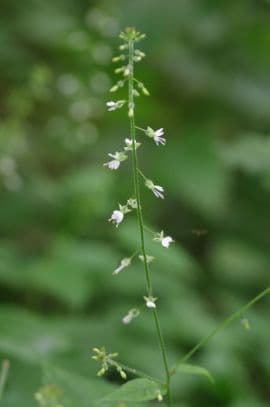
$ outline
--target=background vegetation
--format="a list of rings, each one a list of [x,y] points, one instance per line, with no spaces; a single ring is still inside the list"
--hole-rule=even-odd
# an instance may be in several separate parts
[[[103,345],[121,354],[121,360],[155,375],[160,375],[162,367],[150,314],[145,312],[129,326],[122,326],[121,319],[128,310],[140,302],[144,293],[142,267],[138,262],[115,279],[110,274],[121,258],[132,253],[137,241],[135,218],[131,216],[117,231],[106,221],[119,200],[131,195],[130,170],[127,164],[117,175],[103,168],[107,152],[114,151],[128,134],[128,124],[123,111],[113,114],[106,113],[105,104],[113,76],[111,58],[116,49],[118,31],[129,24],[148,34],[143,46],[148,59],[139,66],[139,75],[151,92],[151,98],[139,99],[138,120],[142,126],[165,127],[169,143],[163,148],[154,148],[150,141],[140,156],[141,164],[153,179],[166,187],[166,201],[156,202],[149,191],[144,191],[145,213],[150,225],[159,231],[164,227],[180,243],[166,251],[150,243],[148,252],[157,257],[153,272],[170,362],[175,362],[222,319],[246,302],[269,284],[270,201],[270,5],[268,1],[238,0],[125,1],[47,0],[2,0],[0,7],[0,191],[1,195],[0,226],[0,359],[8,358],[11,363],[9,380],[1,406],[37,407],[34,395],[41,386],[54,383],[59,387],[43,389],[43,394],[58,396],[64,406],[90,407],[93,399],[110,391],[120,379],[112,374],[105,380],[95,378],[97,366],[90,358],[90,348]],[[210,342],[192,361],[209,369],[217,380],[214,386],[197,377],[179,376],[173,382],[176,406],[239,407],[261,407],[269,405],[270,349],[269,312],[270,298],[266,298],[246,314],[252,328],[246,331],[239,320]]]

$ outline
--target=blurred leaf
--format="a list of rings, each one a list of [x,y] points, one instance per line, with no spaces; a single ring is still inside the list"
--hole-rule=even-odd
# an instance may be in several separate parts
[[[221,156],[231,167],[235,167],[251,173],[256,173],[265,172],[270,170],[270,137],[264,137],[258,134],[245,134],[230,142],[226,144],[221,144],[220,148],[220,152]]]
[[[197,376],[201,376],[206,378],[212,383],[214,383],[214,379],[210,373],[206,368],[199,366],[183,363],[180,364],[175,367],[176,373],[185,374],[189,374]]]
[[[200,213],[207,215],[211,217],[219,214],[226,209],[226,202],[228,198],[230,182],[230,175],[226,172],[225,164],[221,162],[217,154],[214,139],[202,134],[200,130],[198,129],[191,133],[183,135],[178,144],[174,141],[169,153],[161,155],[159,162],[160,177],[172,192],[183,199]],[[163,173],[162,168],[167,168],[166,173]]]
[[[39,363],[43,360],[48,360],[51,356],[57,352],[63,352],[70,348],[70,344],[69,339],[59,332],[56,332],[52,325],[44,319],[33,315],[29,312],[25,311],[20,311],[15,309],[2,307],[0,310],[0,324],[1,328],[0,343],[0,349],[1,351],[15,356],[24,361]]]
[[[57,385],[62,392],[65,407],[75,407],[79,402],[80,407],[89,407],[93,402],[95,405],[95,400],[101,397],[107,391],[113,390],[114,386],[102,379],[92,377],[88,379],[84,377],[78,375],[53,366],[44,366],[43,385]]]
[[[104,397],[102,400],[107,401],[126,401],[130,402],[137,401],[144,401],[157,399],[158,394],[165,395],[166,391],[165,386],[160,385],[148,379],[141,378],[139,379],[135,379],[128,382],[124,384],[118,389],[112,393]]]

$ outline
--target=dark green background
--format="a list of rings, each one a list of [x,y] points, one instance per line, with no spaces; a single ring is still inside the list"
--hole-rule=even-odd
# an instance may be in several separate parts
[[[90,358],[90,348],[105,345],[110,351],[119,352],[121,360],[158,377],[162,376],[162,366],[150,313],[142,308],[142,314],[129,326],[122,326],[121,319],[130,308],[143,304],[144,278],[142,266],[138,261],[116,278],[110,274],[120,260],[135,251],[139,239],[133,214],[117,230],[107,222],[112,210],[132,194],[131,163],[124,163],[120,171],[113,173],[102,166],[107,154],[118,150],[129,133],[126,112],[106,113],[105,103],[113,97],[107,92],[115,80],[111,59],[118,46],[117,33],[126,26],[134,25],[148,36],[141,46],[147,55],[146,61],[137,65],[137,75],[151,91],[151,97],[137,99],[137,123],[143,127],[166,128],[167,146],[157,148],[151,140],[140,138],[144,143],[139,152],[141,166],[149,177],[166,188],[166,201],[157,201],[147,189],[142,191],[145,218],[152,228],[172,235],[178,241],[168,251],[150,242],[147,251],[157,257],[152,272],[170,363],[174,363],[224,318],[269,285],[270,199],[270,7],[269,1],[227,0],[218,1],[188,0],[171,1],[153,0],[100,1],[68,0],[2,0],[0,7],[0,258],[0,358],[9,358],[11,362],[9,381],[1,406],[37,407],[33,394],[45,383],[57,383],[64,392],[64,406],[90,407],[92,399],[108,392],[119,379],[113,372],[107,376],[108,381],[96,379],[97,365]],[[265,407],[270,403],[270,361],[269,298],[265,298],[244,316],[250,321],[251,329],[246,331],[239,320],[214,339],[191,360],[211,370],[216,382],[214,386],[202,378],[178,374],[173,381],[175,406],[188,407]],[[46,368],[42,379],[41,366],[45,363],[53,367]],[[198,237],[193,230],[208,230]]]

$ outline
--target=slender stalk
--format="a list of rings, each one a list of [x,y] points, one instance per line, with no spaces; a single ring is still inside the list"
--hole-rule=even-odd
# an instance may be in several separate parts
[[[8,360],[4,360],[2,363],[2,365],[0,375],[0,401],[1,401],[4,391],[8,376],[8,375],[10,364]]]
[[[176,366],[172,369],[170,374],[172,375],[176,373],[177,369],[177,367],[188,360],[203,346],[218,333],[221,331],[236,319],[240,317],[244,312],[265,296],[270,293],[270,287],[268,287],[235,312],[223,321],[212,331],[207,335],[184,356]]]
[[[141,203],[139,179],[139,172],[138,161],[135,143],[135,130],[134,105],[133,89],[134,77],[134,62],[133,58],[134,54],[134,43],[132,39],[129,40],[129,67],[130,71],[129,80],[129,106],[130,128],[130,135],[133,142],[132,145],[133,177],[134,187],[137,204],[137,214],[139,230],[140,232],[141,248],[143,259],[145,273],[147,292],[147,296],[152,296],[152,282],[146,254],[145,246],[144,227]],[[171,378],[167,358],[165,346],[158,317],[157,309],[153,309],[153,314],[160,348],[165,369],[167,392],[167,397],[168,407],[172,406],[170,383]]]
[[[157,383],[162,384],[163,384],[160,380],[149,375],[148,374],[134,368],[132,368],[124,364],[117,361],[117,362],[112,359],[109,359],[108,361],[111,365],[116,367],[120,366],[124,370],[139,377],[146,378]]]

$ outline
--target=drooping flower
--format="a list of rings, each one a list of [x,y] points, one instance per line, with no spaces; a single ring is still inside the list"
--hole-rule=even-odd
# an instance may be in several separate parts
[[[171,236],[164,236],[164,232],[162,230],[161,232],[156,234],[153,240],[161,242],[161,245],[165,248],[169,248],[170,244],[174,241]]]
[[[129,157],[123,152],[117,152],[114,154],[109,153],[108,156],[114,159],[108,162],[103,164],[103,165],[108,167],[109,169],[114,170],[118,169],[120,165],[121,162],[126,160]]]
[[[164,188],[158,185],[155,185],[151,180],[147,179],[145,182],[146,187],[150,189],[154,194],[157,198],[165,199],[164,198]]]
[[[125,268],[129,266],[131,262],[131,258],[123,258],[121,261],[119,266],[114,270],[112,274],[115,275],[117,275],[119,273]]]
[[[124,150],[127,151],[131,151],[133,148],[133,141],[131,139],[127,138],[125,140],[126,147],[125,145]],[[142,144],[140,143],[135,140],[135,149],[136,149]]]
[[[127,325],[128,324],[135,318],[140,314],[139,310],[135,308],[134,308],[130,310],[129,310],[127,314],[128,315],[125,315],[122,319],[123,324]]]
[[[153,139],[156,144],[157,145],[162,144],[160,145],[165,145],[166,141],[167,140],[163,137],[162,137],[164,134],[164,130],[165,129],[161,128],[157,130],[154,130],[150,127],[148,126],[145,132],[148,137],[153,138]]]
[[[148,297],[144,297],[145,303],[146,301],[146,306],[149,308],[156,308],[156,304],[155,303],[157,300],[157,298],[150,296]]]
[[[121,100],[117,101],[110,101],[106,103],[106,104],[108,111],[114,111],[120,108],[124,105],[126,101],[124,100]]]
[[[171,236],[167,236],[163,238],[161,242],[162,246],[166,248],[168,248],[171,242],[172,244],[173,240]]]
[[[119,210],[114,210],[110,218],[109,217],[109,221],[110,221],[118,227],[119,225],[123,220],[124,216],[123,212],[122,212]]]
[[[109,221],[116,225],[117,228],[122,221],[123,221],[124,217],[124,215],[131,211],[128,206],[129,205],[123,205],[119,204],[119,210],[114,210],[110,218],[109,217]]]

